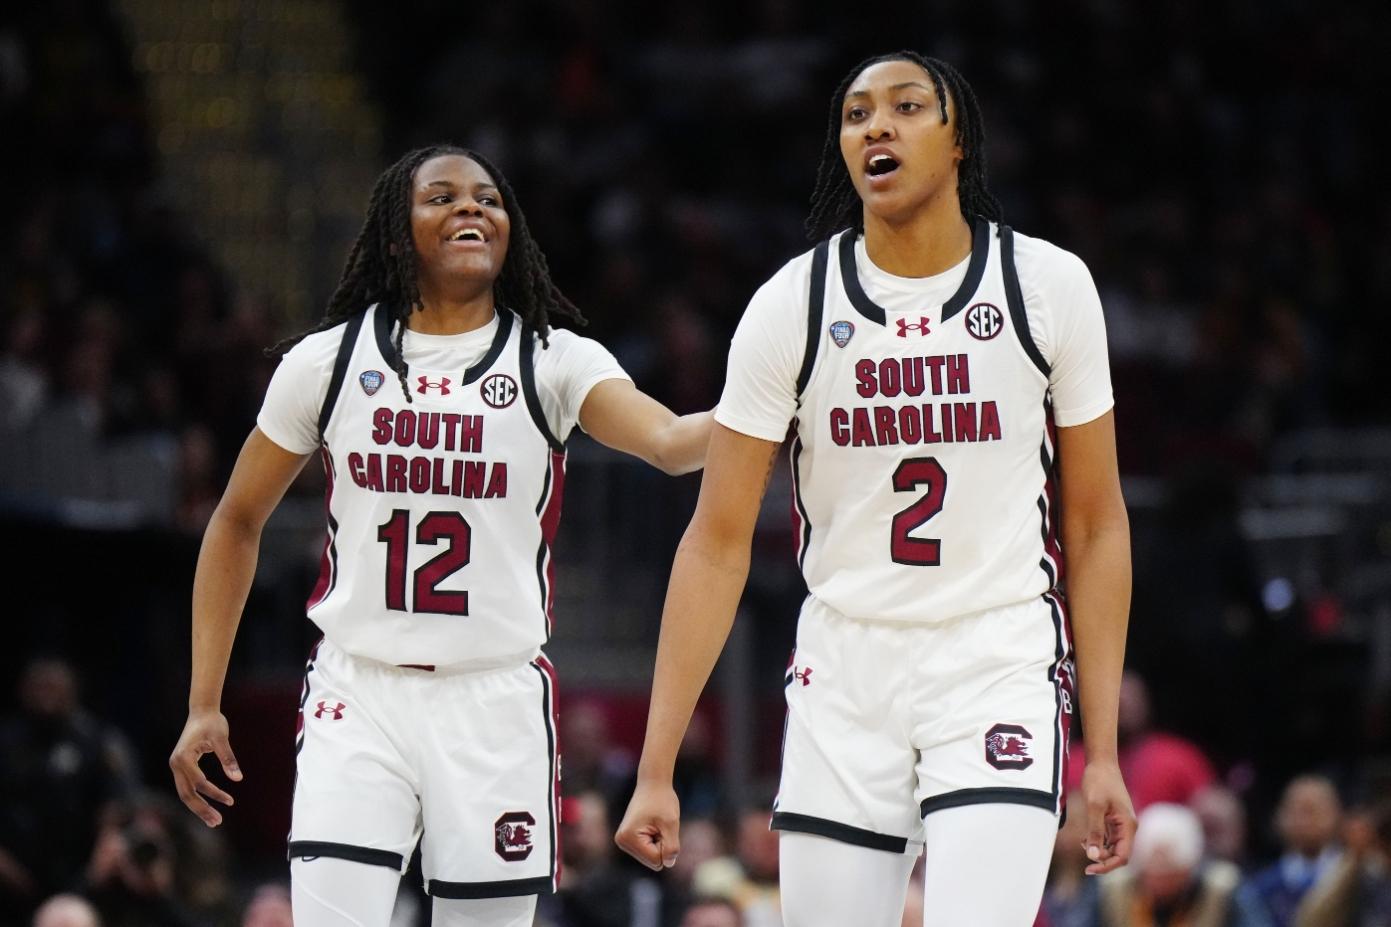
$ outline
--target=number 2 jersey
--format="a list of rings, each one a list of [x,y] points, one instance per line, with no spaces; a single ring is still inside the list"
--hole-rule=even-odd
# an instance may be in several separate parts
[[[558,329],[549,334],[549,349],[509,310],[499,309],[492,322],[477,331],[447,337],[406,331],[404,345],[410,403],[392,366],[394,332],[388,314],[374,306],[343,325],[307,337],[288,352],[274,376],[257,424],[272,442],[298,455],[320,449],[326,472],[328,534],[307,614],[331,641],[351,654],[392,664],[485,667],[529,659],[549,636],[553,570],[550,547],[559,519],[565,464],[564,442],[590,389],[604,379],[628,378],[610,354],[595,342]]]
[[[723,426],[760,439],[782,441],[792,425],[793,518],[798,560],[812,595],[840,613],[863,619],[932,623],[1037,597],[1062,582],[1054,425],[1080,425],[1101,416],[1113,406],[1103,320],[1095,285],[1080,259],[1054,245],[981,220],[974,227],[971,255],[954,268],[931,278],[896,278],[871,264],[860,235],[844,231],[787,264],[755,294],[733,339],[726,386],[715,417]]]

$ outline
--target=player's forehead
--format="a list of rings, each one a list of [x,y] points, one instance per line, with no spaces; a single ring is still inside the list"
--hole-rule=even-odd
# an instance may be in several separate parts
[[[458,189],[474,190],[483,187],[497,188],[496,182],[478,162],[463,154],[446,154],[433,157],[425,161],[415,171],[413,187],[421,192],[431,189],[448,187]]]
[[[897,88],[908,87],[920,88],[935,97],[933,79],[921,65],[907,59],[892,59],[873,64],[863,70],[851,81],[846,93],[846,101],[891,91]]]

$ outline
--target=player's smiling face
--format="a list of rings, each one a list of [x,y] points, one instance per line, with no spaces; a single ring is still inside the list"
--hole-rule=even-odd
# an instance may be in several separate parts
[[[940,196],[957,197],[957,169],[963,153],[956,139],[954,102],[948,99],[949,122],[943,122],[937,96],[931,76],[918,64],[905,60],[890,60],[869,66],[851,82],[841,106],[840,150],[853,184],[867,211],[893,224],[911,219],[921,206]]]
[[[490,287],[501,272],[507,254],[510,232],[510,221],[495,180],[478,163],[463,155],[443,155],[428,160],[418,167],[413,178],[411,224],[422,284],[456,289],[462,282]]]

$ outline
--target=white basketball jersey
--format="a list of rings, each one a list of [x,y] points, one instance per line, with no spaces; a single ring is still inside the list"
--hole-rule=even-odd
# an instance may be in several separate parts
[[[499,310],[496,336],[482,360],[466,370],[409,370],[410,403],[388,359],[395,355],[389,315],[374,307],[344,325],[343,340],[320,418],[326,474],[328,535],[319,576],[306,613],[338,647],[355,655],[397,665],[498,665],[530,658],[549,636],[552,576],[550,545],[558,524],[565,463],[564,447],[550,432],[537,397],[532,364],[533,336],[510,311]]]
[[[856,271],[854,232],[843,233],[818,246],[812,260],[807,350],[798,383],[799,402],[791,451],[798,558],[811,593],[838,612],[859,618],[931,623],[1036,597],[1059,584],[1062,561],[1055,516],[1053,427],[1050,413],[1048,365],[1031,338],[1013,257],[1013,233],[981,221],[974,228],[972,254],[962,287],[943,305],[924,305],[918,314],[889,316],[867,296]]]

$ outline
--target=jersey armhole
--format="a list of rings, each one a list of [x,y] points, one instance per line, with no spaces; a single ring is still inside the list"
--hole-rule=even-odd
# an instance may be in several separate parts
[[[829,240],[823,240],[814,249],[810,279],[808,303],[808,328],[803,360],[796,383],[796,398],[799,406],[813,372],[820,344],[824,307],[829,247]]]
[[[342,335],[329,384],[318,419],[318,434],[321,445],[325,442],[326,431],[328,426],[346,375],[367,310],[364,310],[350,317]]]
[[[1014,256],[1014,236],[1011,228],[1002,224],[999,228],[1002,264],[1008,307],[1015,333],[1026,355],[1047,380],[1051,375],[1051,368],[1034,341],[1028,322],[1027,314]]]
[[[534,352],[538,337],[535,331],[529,326],[523,325],[520,336],[522,342],[519,349],[519,369],[524,400],[533,422],[553,450],[558,453],[564,452],[565,446],[553,433],[545,417],[535,382],[534,359]]]

